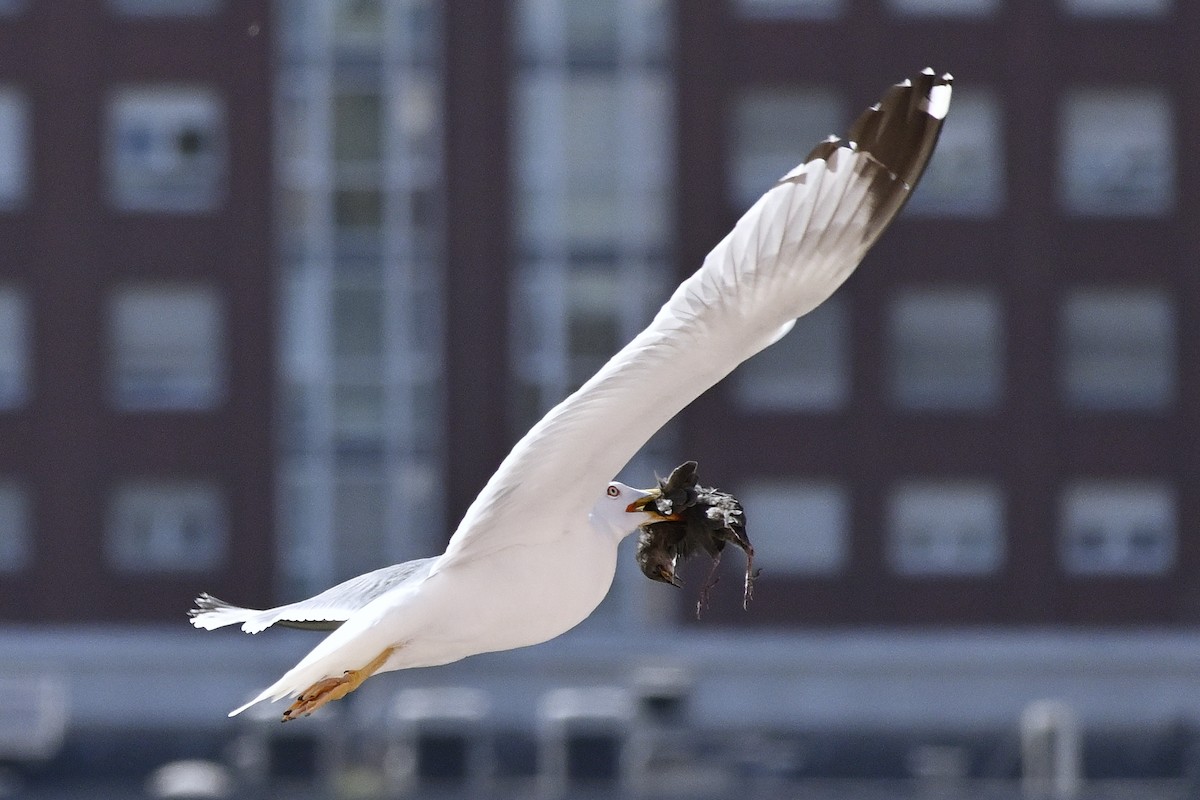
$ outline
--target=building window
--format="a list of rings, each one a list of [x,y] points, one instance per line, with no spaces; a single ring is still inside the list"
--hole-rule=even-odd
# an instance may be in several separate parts
[[[558,3],[563,15],[565,45],[568,63],[574,65],[615,65],[620,46],[618,25],[621,19],[621,14],[617,0],[594,0],[584,3]]]
[[[515,82],[515,132],[518,235],[524,248],[539,257],[576,248],[611,248],[618,234],[632,254],[659,247],[668,234],[664,207],[670,160],[665,113],[645,114],[645,108],[669,109],[671,85],[661,70],[630,67],[622,71],[573,73],[549,68],[523,69]]]
[[[387,549],[388,533],[386,529],[388,500],[384,480],[375,470],[343,470],[335,484],[333,498],[334,511],[333,520],[337,545],[337,579],[342,580],[375,569],[382,563],[388,563],[390,554]]]
[[[574,76],[564,82],[565,96],[564,137],[562,141],[564,148],[566,233],[569,243],[583,245],[602,243],[611,240],[611,232],[619,225],[618,172],[613,166],[618,163],[618,139],[612,129],[618,113],[621,87],[608,75],[602,74],[598,76]]]
[[[900,485],[890,495],[887,508],[888,554],[892,567],[898,574],[908,576],[973,576],[993,574],[1003,567],[1006,551],[1003,500],[1000,489],[989,483],[943,483],[913,482]]]
[[[1061,153],[1059,166],[1060,196],[1064,208],[1073,214],[1104,216],[1156,216],[1168,214],[1174,206],[1176,160],[1173,114],[1169,98],[1159,89],[1074,90],[1065,97],[1060,120]]]
[[[0,573],[10,573],[19,571],[28,566],[31,558],[30,548],[31,540],[31,516],[29,499],[24,487],[12,480],[0,479]]]
[[[334,178],[332,189],[333,221],[337,234],[337,246],[340,252],[358,257],[379,252],[387,223],[388,194],[383,176],[385,125],[398,120],[387,120],[388,96],[377,86],[352,85],[335,91],[332,100],[332,139]],[[419,182],[420,168],[413,163],[407,181]],[[408,204],[396,208],[415,208],[415,193],[420,189],[412,185]],[[307,143],[311,148],[323,146],[318,139]]]
[[[592,2],[563,2],[559,0],[519,0],[514,6],[514,27],[518,56],[526,65],[560,62],[574,69],[596,71],[618,69],[620,62],[648,65],[664,63],[669,52],[668,33],[669,4],[663,0],[635,0],[629,3],[618,0],[596,0]]]
[[[1176,395],[1176,359],[1175,314],[1173,302],[1165,291],[1154,289],[1130,290],[1100,289],[1079,289],[1068,294],[1062,313],[1062,351],[1061,372],[1062,390],[1069,405],[1080,409],[1159,411],[1172,406]]]
[[[335,286],[332,305],[333,319],[332,341],[334,354],[341,368],[346,368],[363,377],[373,374],[377,375],[385,348],[386,324],[383,292],[368,279],[359,281],[347,280],[339,281]]]
[[[845,404],[850,394],[851,376],[846,303],[841,295],[836,295],[799,319],[793,329],[782,339],[742,364],[734,373],[731,385],[737,403],[743,408],[753,411],[825,411],[838,409]]]
[[[155,17],[180,16],[200,16],[214,14],[221,6],[221,0],[110,0],[111,7],[118,13],[130,16]]]
[[[597,269],[572,269],[568,275],[568,302],[566,326],[569,379],[572,390],[587,381],[622,345],[618,275],[614,272]]]
[[[637,263],[621,265],[603,259],[529,263],[518,277],[511,339],[519,385],[513,408],[514,423],[522,431],[533,425],[547,409],[584,383],[641,328],[653,313],[655,303],[662,300],[660,282]]]
[[[0,286],[0,410],[18,408],[25,403],[29,395],[29,334],[30,326],[26,295],[12,287]]]
[[[193,572],[215,569],[224,563],[229,523],[223,493],[212,483],[205,481],[130,480],[118,485],[110,500],[107,516],[107,552],[111,564],[122,572]]]
[[[332,19],[332,39],[339,49],[352,52],[356,50],[370,52],[379,47],[385,31],[385,9],[383,0],[336,0],[328,5],[333,6]]]
[[[1152,481],[1087,481],[1066,488],[1061,497],[1059,547],[1063,567],[1068,573],[1081,576],[1126,575],[1160,575],[1171,571],[1175,562],[1177,530],[1175,498],[1173,491],[1164,483]]]
[[[1004,202],[1005,183],[1000,103],[990,91],[963,91],[955,93],[953,118],[948,120],[942,132],[934,155],[907,207],[909,213],[961,217],[981,217],[999,213]]]
[[[757,87],[744,90],[736,99],[733,111],[731,140],[732,160],[730,179],[730,201],[739,209],[747,208],[799,163],[808,153],[809,143],[817,142],[842,129],[845,123],[842,99],[835,91],[819,88],[802,89],[792,88]]]
[[[782,571],[810,575],[832,575],[843,571],[849,558],[850,516],[848,491],[838,484],[821,482],[754,483],[738,492],[748,511],[748,526],[758,552],[771,552],[772,565]]]
[[[887,0],[892,10],[905,15],[952,17],[984,17],[992,15],[998,8],[1000,0]],[[961,109],[958,97],[955,97],[956,115]]]
[[[1078,16],[1138,17],[1165,17],[1172,11],[1172,0],[1063,0],[1063,5],[1070,14]]]
[[[382,97],[376,92],[347,91],[335,94],[333,113],[333,148],[335,162],[340,166],[352,166],[366,162],[370,166],[374,166],[381,159],[383,126],[382,113]]]
[[[985,290],[948,289],[906,290],[892,302],[890,312],[890,383],[892,396],[898,405],[906,409],[984,410],[1000,405],[1003,388],[1003,335],[999,302],[992,292]]]
[[[224,313],[218,293],[208,286],[131,286],[118,291],[110,298],[110,395],[115,406],[122,410],[182,410],[195,411],[212,409],[224,400],[226,392]]]
[[[846,4],[845,0],[737,0],[736,6],[740,15],[750,18],[781,19],[833,19],[842,15]],[[823,138],[827,133],[818,138]]]
[[[225,111],[217,94],[204,88],[170,87],[128,87],[115,91],[109,105],[108,178],[110,198],[116,208],[126,211],[200,212],[216,208],[223,198],[226,175]]]
[[[21,92],[11,87],[0,87],[0,210],[19,206],[27,195],[28,187],[30,154],[29,113],[27,101]]]
[[[339,383],[333,389],[332,403],[334,416],[333,431],[339,456],[353,455],[364,456],[382,453],[384,435],[387,431],[386,398],[385,388],[377,383]]]

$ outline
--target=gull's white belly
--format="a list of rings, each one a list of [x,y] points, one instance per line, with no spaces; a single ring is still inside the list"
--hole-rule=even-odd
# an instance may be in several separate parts
[[[583,621],[605,597],[612,583],[616,562],[616,545],[597,536],[591,547],[581,545],[579,535],[571,535],[553,548],[514,548],[464,568],[463,580],[483,594],[467,607],[460,606],[460,612],[468,619],[468,638],[482,648],[480,652],[536,644],[560,635]]]
[[[617,544],[612,537],[587,527],[584,531],[571,531],[552,541],[536,545],[505,548],[480,559],[441,570],[427,580],[410,602],[397,609],[384,624],[397,626],[397,640],[404,644],[383,669],[388,670],[448,663],[475,654],[516,648],[541,643],[564,633],[585,619],[607,595],[615,572]]]

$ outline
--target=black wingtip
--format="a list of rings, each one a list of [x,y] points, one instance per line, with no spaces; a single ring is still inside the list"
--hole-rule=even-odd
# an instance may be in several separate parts
[[[866,153],[899,179],[910,189],[917,184],[935,148],[949,106],[953,77],[948,73],[939,76],[929,67],[915,76],[890,88],[878,104],[865,111],[850,128],[847,137],[860,152]]]
[[[865,153],[902,182],[901,191],[911,190],[918,182],[936,145],[949,106],[953,77],[949,72],[939,75],[931,68],[927,67],[916,75],[891,87],[880,101],[866,109],[848,129],[845,139],[831,136],[817,145],[804,160],[829,159],[839,147],[846,146],[853,150]]]

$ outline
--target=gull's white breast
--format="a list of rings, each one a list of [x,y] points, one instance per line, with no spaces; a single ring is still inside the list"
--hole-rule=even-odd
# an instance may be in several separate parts
[[[565,526],[561,535],[534,545],[519,544],[497,550],[486,557],[440,568],[413,593],[397,595],[393,608],[378,608],[380,633],[402,645],[385,665],[384,670],[449,663],[471,655],[522,647],[547,641],[569,630],[585,619],[605,597],[614,578],[618,543],[610,533],[589,524]]]

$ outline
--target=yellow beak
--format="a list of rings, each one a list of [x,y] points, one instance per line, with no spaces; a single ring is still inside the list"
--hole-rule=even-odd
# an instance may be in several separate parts
[[[645,492],[644,496],[634,501],[627,506],[626,511],[630,513],[643,513],[651,518],[650,522],[662,522],[666,521],[675,522],[683,521],[684,517],[682,513],[666,515],[661,514],[657,509],[654,503],[659,497],[658,491],[652,491]]]

